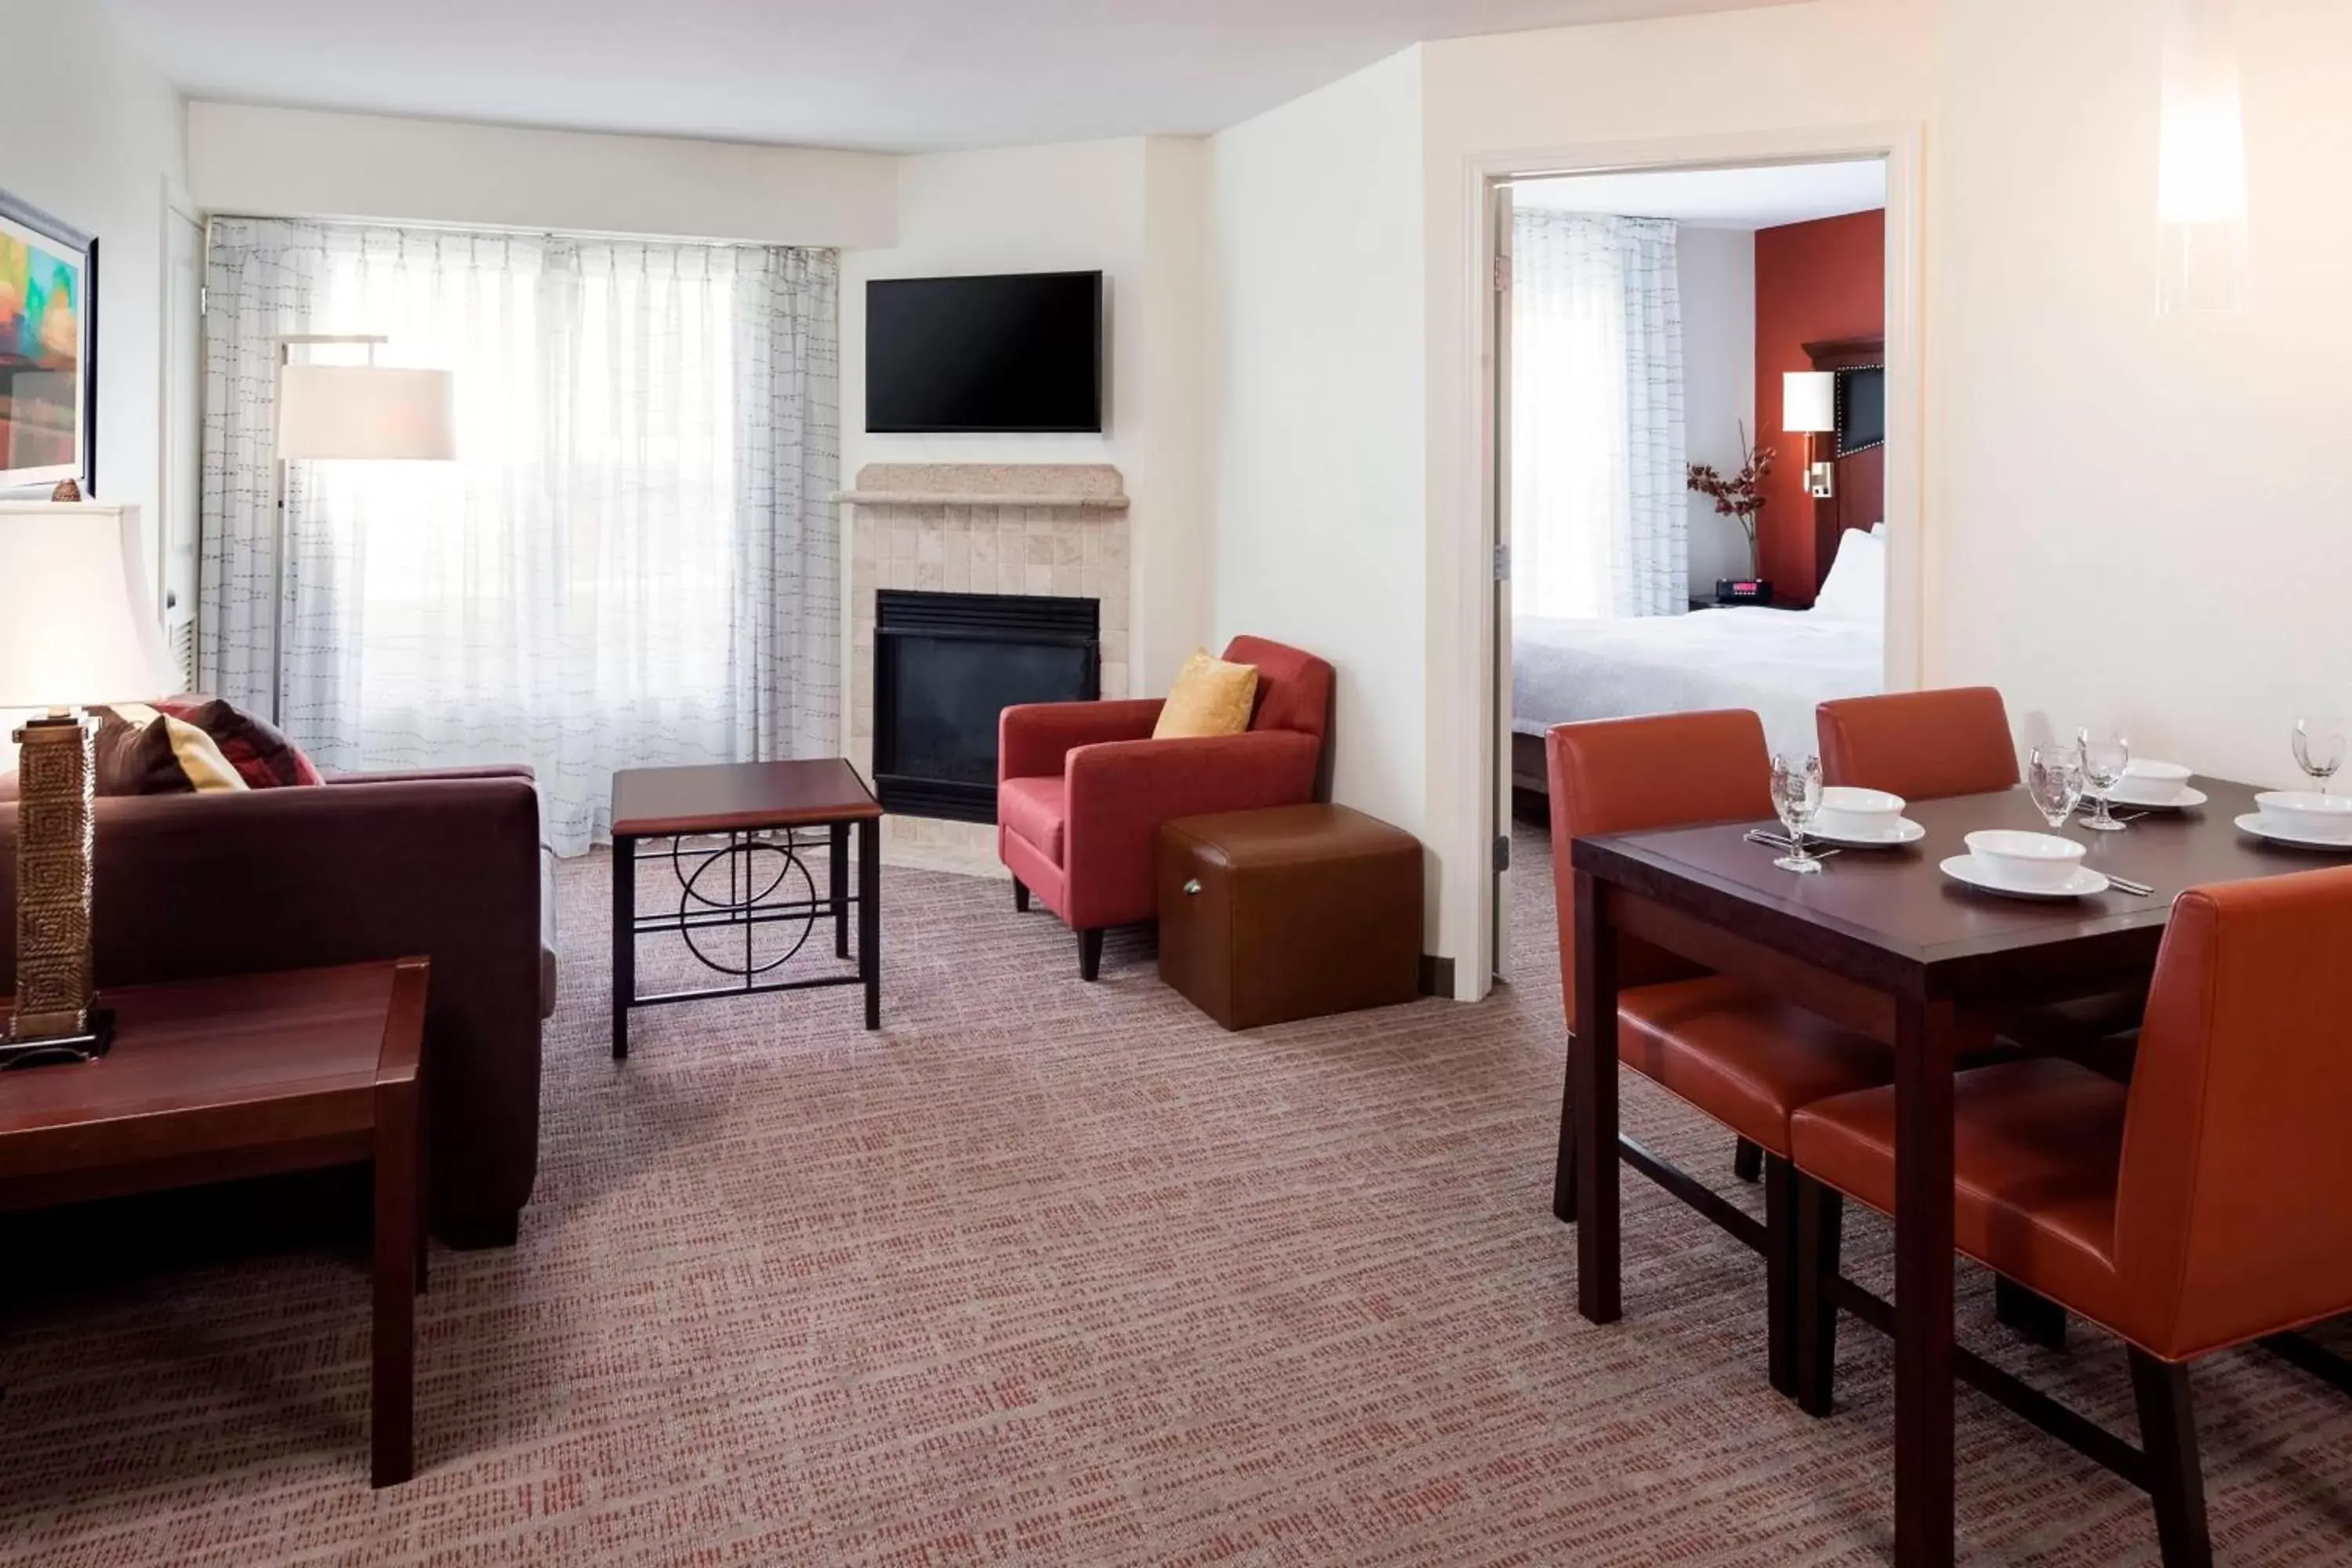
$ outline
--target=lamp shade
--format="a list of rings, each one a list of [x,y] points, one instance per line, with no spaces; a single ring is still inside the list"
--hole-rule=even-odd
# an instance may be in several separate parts
[[[278,456],[289,459],[452,459],[456,455],[453,376],[447,371],[381,366],[299,364],[284,367],[279,396]]]
[[[140,562],[136,513],[110,508],[31,505],[0,508],[0,709],[68,707],[105,701],[151,700],[165,691],[172,678]]]
[[[1785,373],[1783,431],[1789,434],[1808,434],[1833,432],[1835,428],[1835,374],[1829,372]]]

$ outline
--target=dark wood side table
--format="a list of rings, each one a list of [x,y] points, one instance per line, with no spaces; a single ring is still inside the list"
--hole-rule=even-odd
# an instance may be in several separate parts
[[[413,1473],[414,1299],[425,1281],[422,1039],[429,965],[424,957],[392,962],[129,988],[101,994],[117,1018],[111,1050],[95,1062],[25,1068],[0,1075],[0,1209],[26,1209],[339,1164],[373,1163],[374,1188],[372,1483],[379,1488],[406,1481]]]
[[[711,998],[846,985],[865,990],[865,1028],[878,1029],[880,955],[878,829],[883,809],[846,760],[830,759],[625,770],[614,774],[612,1054],[617,1059],[627,1057],[629,1012],[639,1007]],[[635,993],[635,942],[646,933],[677,933],[700,963],[737,983],[642,996]],[[849,915],[853,904],[857,913],[856,971],[787,980],[762,980],[798,953],[824,913],[833,918],[835,957],[850,958]],[[667,838],[680,896],[676,913],[638,915],[636,867],[640,843]],[[827,890],[821,898],[799,852],[815,845],[799,835],[822,828],[829,839]],[[758,957],[752,938],[759,926],[800,923],[801,936],[782,956]],[[714,952],[704,943],[740,932],[740,956]],[[857,893],[847,892],[851,827],[857,836]],[[689,847],[682,841],[706,836],[725,839],[717,848]],[[791,897],[795,870],[807,897]]]

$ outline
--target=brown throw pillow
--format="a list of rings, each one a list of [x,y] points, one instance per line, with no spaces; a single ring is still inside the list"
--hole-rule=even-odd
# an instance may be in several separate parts
[[[101,721],[95,742],[95,793],[100,796],[246,791],[249,787],[210,737],[198,727],[144,705],[119,704],[92,710]]]
[[[323,777],[310,760],[273,725],[224,700],[178,696],[154,704],[163,714],[187,721],[208,735],[245,783],[253,788],[323,784]]]
[[[1194,738],[1235,734],[1248,729],[1259,675],[1255,666],[1224,662],[1198,648],[1181,668],[1153,731],[1153,739]]]

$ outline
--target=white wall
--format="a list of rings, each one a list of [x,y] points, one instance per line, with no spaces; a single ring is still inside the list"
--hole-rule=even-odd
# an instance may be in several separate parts
[[[2160,318],[2156,311],[2158,9],[2136,0],[2076,0],[2054,8],[2017,0],[1955,0],[1947,8],[1931,299],[1929,677],[1999,684],[2021,723],[2122,722],[2142,750],[2226,776],[2267,784],[2298,778],[2286,739],[2299,706],[2352,710],[2352,647],[2334,587],[2352,574],[2352,513],[2338,468],[2352,419],[2346,365],[2352,364],[2352,212],[2340,198],[2352,136],[2352,8],[2336,0],[2252,0],[2240,6],[2254,291],[2250,315]]]
[[[1427,416],[1423,528],[1426,531],[1428,833],[1424,836],[1446,867],[1438,952],[1466,961],[1483,942],[1479,893],[1491,808],[1478,782],[1488,721],[1476,694],[1490,655],[1484,634],[1483,521],[1463,497],[1475,494],[1476,366],[1467,324],[1475,319],[1471,229],[1478,186],[1474,160],[1504,153],[1543,153],[1728,134],[1923,121],[1933,117],[1937,0],[1815,0],[1811,4],[1451,40],[1423,45],[1424,243]],[[1457,977],[1475,975],[1475,964],[1458,962]]]
[[[1433,950],[1460,959],[1475,952],[1486,812],[1478,786],[1482,520],[1463,500],[1475,469],[1474,216],[1477,160],[1829,127],[1916,124],[1927,143],[1927,358],[1920,631],[1924,683],[1998,683],[2023,728],[2118,720],[2152,752],[2262,783],[2294,776],[2284,737],[2299,707],[2352,708],[2352,649],[2326,587],[2352,570],[2352,526],[2331,466],[2348,416],[2341,367],[2352,359],[2352,294],[2341,280],[2352,216],[2311,193],[2336,188],[2352,123],[2341,68],[2352,56],[2352,10],[2336,0],[2265,0],[2242,7],[2256,308],[2244,317],[2159,319],[2154,309],[2159,8],[2139,0],[1815,0],[1783,7],[1433,43],[1215,139],[1219,282],[1246,308],[1229,311],[1215,423],[1220,493],[1216,604],[1266,610],[1280,602],[1264,570],[1277,561],[1300,583],[1293,619],[1342,622],[1332,646],[1357,658],[1348,629],[1385,626],[1402,659],[1365,654],[1385,705],[1371,734],[1342,734],[1340,769],[1360,794],[1395,802],[1439,861]],[[1397,258],[1381,252],[1362,209],[1394,210],[1393,165],[1405,156],[1421,171],[1421,355],[1391,341]],[[1350,556],[1329,589],[1336,541],[1306,500],[1310,475],[1340,492],[1370,490],[1385,551],[1423,549],[1419,578]],[[1417,399],[1424,411],[1418,499],[1390,493],[1413,465],[1385,421]],[[1419,148],[1397,145],[1412,110],[1378,97],[1402,74],[1421,81]],[[1342,450],[1340,425],[1365,434]]]
[[[532,130],[473,123],[199,102],[188,104],[188,176],[193,196],[208,211],[243,216],[318,217],[688,237],[802,246],[887,245],[895,231],[895,159],[882,155],[691,140]]]
[[[95,5],[35,0],[0,0],[0,29],[14,64],[0,100],[0,187],[100,239],[98,500],[138,505],[151,529],[159,512],[162,360],[163,224],[167,195],[185,185],[177,93]]]
[[[1711,464],[1727,475],[1741,466],[1740,427],[1755,438],[1755,243],[1753,231],[1683,226],[1677,236],[1678,278],[1683,319],[1686,448],[1689,462]],[[1718,578],[1745,576],[1751,571],[1746,535],[1735,520],[1717,514],[1712,500],[1692,492],[1688,498],[1688,574],[1693,596],[1707,597]]]
[[[1220,637],[1247,631],[1297,645],[1329,659],[1338,669],[1334,797],[1428,838],[1425,718],[1430,700],[1422,573],[1424,547],[1420,59],[1410,50],[1212,139],[1210,447],[1216,480],[1214,623]],[[1431,861],[1431,937],[1445,867]]]
[[[843,254],[841,393],[844,482],[870,462],[1034,462],[1116,464],[1132,501],[1131,689],[1141,695],[1163,691],[1184,656],[1209,637],[1207,620],[1208,533],[1198,474],[1201,354],[1199,219],[1206,152],[1197,140],[1129,137],[1092,142],[912,156],[898,161],[897,245]],[[1106,274],[1107,422],[1103,434],[868,435],[865,430],[865,289],[870,279],[992,272],[1100,268]]]

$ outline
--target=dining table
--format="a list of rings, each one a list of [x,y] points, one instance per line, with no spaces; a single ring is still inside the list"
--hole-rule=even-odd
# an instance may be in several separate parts
[[[1560,1133],[1562,1186],[1573,1185],[1579,1310],[1596,1324],[1622,1317],[1617,995],[1626,954],[1639,943],[1734,977],[1892,1046],[1895,1060],[1896,1141],[1894,1560],[1906,1568],[1939,1568],[1955,1561],[1953,1078],[1957,1050],[1990,1038],[1994,1018],[2023,1009],[2147,986],[2176,894],[2200,885],[2286,874],[2347,862],[2347,853],[2285,847],[2242,830],[2235,819],[2256,810],[2252,785],[2197,777],[2201,806],[2139,815],[2124,831],[2070,833],[2088,849],[2082,865],[2150,887],[2145,897],[2112,889],[2083,897],[2031,899],[1979,891],[1940,869],[1977,829],[2052,830],[2023,789],[1909,803],[1904,814],[1926,833],[1906,847],[1842,850],[1811,876],[1777,868],[1778,850],[1747,839],[1754,821],[1584,837],[1572,844],[1575,1006]]]

